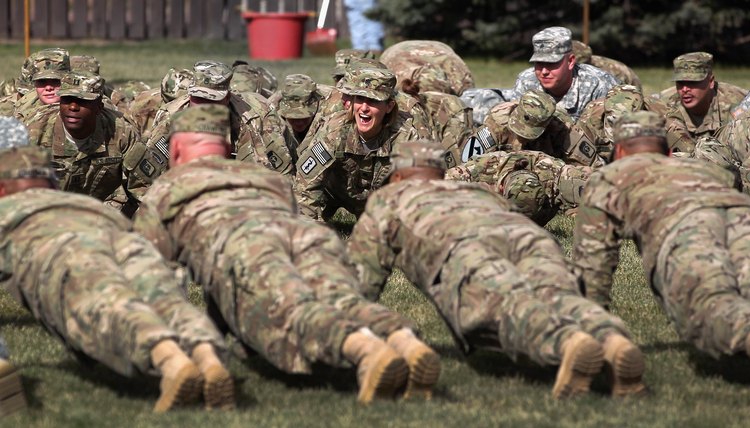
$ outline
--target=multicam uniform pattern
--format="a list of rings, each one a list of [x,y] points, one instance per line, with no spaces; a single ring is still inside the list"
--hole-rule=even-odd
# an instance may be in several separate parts
[[[154,243],[166,258],[178,261],[188,267],[196,281],[203,286],[210,301],[209,308],[216,308],[221,322],[246,345],[258,352],[281,370],[307,374],[316,361],[339,367],[347,364],[340,353],[344,337],[365,325],[382,337],[411,323],[384,307],[369,302],[359,295],[355,272],[346,255],[344,246],[333,230],[298,215],[289,179],[255,165],[208,156],[171,169],[158,179],[146,194],[135,221],[136,230]]]
[[[634,154],[608,165],[592,174],[585,188],[576,223],[574,245],[572,258],[587,295],[603,305],[609,305],[613,274],[618,262],[620,241],[624,239],[634,239],[641,252],[646,275],[657,298],[674,324],[681,337],[710,355],[731,354],[745,350],[745,339],[750,333],[750,266],[747,255],[750,251],[750,198],[733,189],[734,177],[730,172],[703,161],[671,158],[658,154]]]

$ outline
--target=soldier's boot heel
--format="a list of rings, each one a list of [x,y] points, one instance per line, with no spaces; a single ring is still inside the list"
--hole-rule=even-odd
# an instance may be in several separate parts
[[[4,359],[0,359],[0,416],[6,416],[23,409],[27,406],[20,377],[14,366],[8,361]]]
[[[193,350],[191,355],[193,360],[198,367],[204,379],[203,393],[205,404],[207,409],[232,410],[235,406],[234,383],[231,375],[222,363],[216,354],[213,346],[208,343],[203,343],[196,346]]]
[[[576,332],[562,344],[562,361],[558,370],[553,392],[554,398],[559,399],[574,397],[587,393],[592,380],[601,370],[604,363],[604,353],[601,345],[591,336],[582,332]]]
[[[612,395],[616,397],[637,396],[643,395],[647,393],[647,389],[642,379],[643,374],[645,370],[645,362],[644,357],[640,349],[629,340],[623,336],[618,334],[614,334],[607,337],[603,345],[604,349],[605,369],[612,388]]]
[[[440,357],[436,352],[417,338],[410,329],[401,329],[389,335],[387,341],[388,345],[394,349],[398,354],[404,358],[409,368],[409,372],[406,389],[404,392],[404,399],[418,398],[425,399],[429,399],[432,397],[433,389],[437,383],[440,375],[441,369]]]
[[[165,340],[158,343],[151,351],[151,358],[154,365],[162,374],[160,385],[161,394],[154,407],[154,412],[165,412],[179,405],[190,404],[198,401],[202,392],[203,378],[199,369],[179,347],[175,341]]]
[[[403,358],[383,341],[367,329],[362,329],[347,336],[342,348],[342,354],[350,361],[357,365],[357,375],[359,387],[358,401],[364,404],[370,403],[374,399],[393,398],[397,390],[401,388],[406,381],[409,371],[408,366]]]

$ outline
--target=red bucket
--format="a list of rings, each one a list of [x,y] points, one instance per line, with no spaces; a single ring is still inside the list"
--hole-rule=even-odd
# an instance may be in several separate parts
[[[250,58],[268,60],[279,60],[297,58],[301,57],[302,53],[305,21],[310,17],[309,12],[299,13],[270,13],[244,12],[242,16],[247,25],[247,31],[249,54]]]

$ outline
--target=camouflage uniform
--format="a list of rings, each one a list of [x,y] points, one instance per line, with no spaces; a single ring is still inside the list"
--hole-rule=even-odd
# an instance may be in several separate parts
[[[484,88],[471,88],[464,91],[460,97],[462,102],[468,107],[472,109],[474,125],[478,127],[484,123],[491,109],[499,104],[512,101],[514,97],[514,92],[513,88],[496,89]]]
[[[157,179],[145,196],[135,222],[136,230],[156,244],[165,257],[186,265],[197,282],[203,286],[209,301],[209,310],[238,338],[281,370],[294,373],[310,373],[312,363],[320,362],[339,367],[349,365],[342,355],[342,343],[347,335],[366,325],[383,337],[411,323],[382,306],[368,302],[357,293],[356,273],[347,258],[343,244],[333,231],[297,215],[290,181],[286,178],[255,165],[209,156],[174,167]],[[194,130],[195,123],[176,123],[174,133],[186,129]],[[202,115],[191,108],[185,114]]]
[[[485,120],[484,127],[477,131],[476,136],[489,135],[487,144],[476,144],[473,154],[468,147],[463,151],[461,160],[465,162],[473,155],[496,150],[510,151],[527,150],[540,151],[563,160],[567,163],[586,166],[599,166],[604,162],[598,157],[594,146],[584,141],[577,141],[574,146],[569,136],[570,129],[573,125],[573,119],[556,109],[554,99],[540,90],[531,90],[522,96],[520,100],[494,106]]]
[[[568,336],[581,329],[601,340],[610,333],[627,334],[622,322],[580,295],[575,278],[568,269],[561,249],[549,234],[513,210],[511,203],[495,193],[474,184],[436,180],[405,180],[385,186],[373,193],[348,242],[348,249],[357,267],[365,296],[376,299],[394,268],[400,268],[407,278],[432,300],[465,351],[475,348],[502,350],[514,358],[521,353],[542,364],[559,364],[561,345]],[[408,143],[400,147],[392,159],[395,169],[417,166],[441,167],[430,163],[441,159],[440,154],[427,153],[422,160],[409,151],[428,150],[429,145]]]
[[[128,115],[142,136],[144,141],[148,141],[156,114],[165,104],[170,102],[177,98],[187,94],[187,89],[193,78],[193,74],[192,70],[171,68],[163,78],[159,89],[154,89],[139,93],[134,99],[129,108]]]
[[[592,49],[587,45],[577,40],[572,40],[572,46],[573,52],[576,58],[576,62],[582,64],[590,64],[608,73],[616,78],[620,83],[635,86],[640,92],[642,89],[641,81],[633,70],[625,64],[619,61],[609,58],[597,55],[593,55]]]
[[[731,112],[732,118],[736,119],[746,111],[750,110],[750,93],[747,94],[742,100]],[[724,83],[721,84],[724,85]]]
[[[60,48],[53,48],[40,51],[29,57],[33,59],[31,80],[32,80],[31,90],[16,101],[14,112],[15,117],[22,121],[26,121],[28,115],[33,115],[38,107],[43,104],[39,99],[33,83],[34,81],[44,79],[62,79],[66,73],[71,72],[70,57],[68,51]],[[52,105],[59,105],[56,102]]]
[[[334,81],[336,84],[344,76],[347,68],[352,61],[362,59],[375,59],[375,55],[369,50],[355,49],[340,49],[335,54],[335,66],[332,70],[331,74]]]
[[[415,81],[423,91],[434,91],[459,96],[467,89],[474,87],[474,80],[470,70],[463,60],[447,45],[441,42],[426,40],[410,40],[401,42],[391,46],[384,51],[380,59],[396,76],[400,86],[406,78]]]
[[[135,207],[126,204],[136,202],[129,199],[122,186],[131,172],[123,162],[130,150],[138,150],[142,144],[139,134],[123,117],[120,113],[103,108],[97,116],[95,131],[83,141],[76,141],[67,135],[59,109],[59,105],[46,105],[39,108],[26,122],[32,144],[46,148],[51,152],[54,166],[58,176],[60,190],[87,194],[121,209],[128,210]],[[100,76],[85,72],[71,72],[62,79],[61,88],[58,92],[61,96],[91,100],[100,99],[102,80]]]
[[[151,90],[150,86],[144,82],[131,80],[113,89],[111,97],[110,97],[113,104],[119,111],[129,112],[131,104],[140,93]]]
[[[32,54],[24,60],[18,79],[10,79],[13,83],[13,88],[12,92],[6,94],[0,98],[0,116],[13,116],[15,108],[16,101],[29,92],[35,89],[31,78],[34,71],[34,66],[36,58],[39,54],[39,52]],[[8,87],[10,82],[6,82],[4,87]]]
[[[434,139],[442,143],[448,167],[452,167],[460,163],[464,150],[474,153],[473,148],[465,149],[471,143],[470,139],[473,132],[473,122],[471,109],[464,104],[459,97],[442,92],[432,91],[419,91],[419,101],[428,113],[431,119]]]
[[[447,170],[444,178],[451,180],[483,183],[489,186],[491,190],[502,193],[510,198],[520,208],[522,213],[539,224],[545,224],[561,210],[565,211],[577,208],[582,190],[592,171],[591,167],[568,165],[559,159],[537,151],[520,150],[512,152],[497,151],[478,156],[461,165]],[[512,188],[515,181],[510,179],[510,173],[520,170],[529,171],[539,183],[542,192],[538,193],[525,182],[517,182],[527,188],[518,191]]]
[[[298,160],[298,148],[310,129],[318,111],[322,95],[317,89],[317,85],[309,76],[301,74],[293,74],[286,77],[282,89],[278,91],[269,99],[269,103],[285,121],[284,135],[294,163]],[[303,133],[296,133],[286,119],[310,119],[311,123]]]
[[[669,145],[674,151],[690,152],[694,150],[696,138],[703,136],[714,136],[722,126],[733,119],[731,111],[743,98],[747,94],[747,90],[714,82],[715,85],[710,106],[707,113],[702,117],[696,117],[686,110],[679,99],[679,94],[672,98],[670,108],[666,117],[667,136]],[[697,52],[678,56],[674,61],[674,81],[702,81],[712,75],[713,55],[703,52]]]
[[[3,256],[0,262],[4,288],[54,335],[61,339],[72,352],[95,359],[123,375],[131,375],[134,368],[144,373],[153,369],[149,353],[154,345],[165,339],[176,340],[188,352],[198,343],[209,342],[219,350],[224,350],[223,340],[209,319],[188,302],[173,270],[169,268],[153,246],[143,238],[130,232],[131,225],[128,220],[89,197],[66,194],[51,189],[35,188],[0,198],[0,246]],[[35,147],[20,147],[6,150],[1,155],[0,178],[53,178],[53,172],[47,167],[49,155]],[[9,134],[3,133],[4,144]]]
[[[738,163],[738,173],[740,177],[743,192],[750,193],[750,112],[746,111],[738,115],[735,120],[731,121],[720,130],[717,137],[722,144],[726,144],[729,147],[732,161]]]
[[[232,92],[245,98],[249,96],[253,93],[259,94],[266,98],[271,96],[277,89],[278,85],[276,77],[266,68],[259,66],[252,66],[241,61],[237,61],[232,66],[233,72],[233,76],[230,84],[230,88]]]
[[[298,201],[302,213],[312,218],[319,219],[333,215],[340,206],[357,216],[361,213],[370,192],[382,186],[390,171],[389,153],[401,143],[419,138],[418,131],[398,114],[387,115],[380,134],[374,140],[364,142],[357,131],[357,126],[351,110],[332,114],[314,135],[308,135],[299,151],[297,166]],[[340,83],[342,93],[353,96],[362,96],[380,101],[393,100],[396,80],[392,73],[386,70],[372,68],[350,69]]]
[[[734,177],[731,173],[705,162],[667,157],[657,153],[641,153],[628,156],[594,172],[585,188],[575,230],[573,259],[588,295],[602,304],[609,304],[613,273],[618,262],[619,246],[622,239],[634,238],[642,255],[646,275],[657,297],[683,339],[713,356],[745,351],[746,339],[750,333],[750,296],[747,236],[750,232],[750,198],[733,189]],[[649,112],[637,112],[623,117],[615,131],[615,141],[642,136],[664,136],[663,121]]]

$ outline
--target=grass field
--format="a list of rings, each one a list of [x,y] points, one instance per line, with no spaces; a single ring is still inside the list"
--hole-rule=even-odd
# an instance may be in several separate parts
[[[230,367],[237,380],[238,410],[212,414],[194,408],[157,416],[150,412],[158,394],[158,380],[148,378],[124,379],[99,366],[87,367],[78,364],[57,340],[45,332],[32,317],[4,292],[0,293],[0,325],[11,350],[14,363],[20,368],[30,406],[28,411],[0,420],[2,427],[91,427],[212,426],[216,427],[321,426],[473,427],[478,426],[681,426],[747,426],[750,415],[750,360],[738,358],[715,361],[696,353],[679,340],[649,291],[639,258],[632,243],[623,247],[620,267],[615,278],[613,311],[624,319],[647,358],[646,381],[653,392],[643,400],[613,401],[603,394],[604,384],[598,380],[590,396],[558,403],[550,395],[555,371],[514,363],[500,355],[482,352],[466,357],[458,352],[445,326],[430,304],[398,273],[390,279],[382,302],[419,322],[427,341],[443,354],[443,374],[432,402],[378,402],[366,408],[357,404],[354,372],[324,369],[312,376],[285,376],[258,357],[231,360]],[[111,45],[65,45],[74,54],[93,54],[102,61],[102,74],[115,84],[132,79],[157,84],[170,66],[190,68],[196,60],[210,58],[229,62],[247,55],[244,43],[162,43]],[[503,64],[492,60],[474,59],[468,61],[479,87],[509,87],[526,63]],[[332,61],[327,58],[308,58],[297,61],[263,63],[280,78],[292,72],[307,73],[320,82],[328,82]],[[22,48],[17,45],[0,45],[0,77],[16,76],[22,60]],[[663,68],[636,69],[648,93],[670,86],[669,63]],[[570,250],[573,220],[559,216],[546,227]],[[717,78],[750,88],[750,72],[745,68],[718,68]],[[191,300],[200,302],[199,290],[191,288]],[[33,50],[51,46],[35,45]]]

